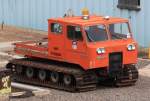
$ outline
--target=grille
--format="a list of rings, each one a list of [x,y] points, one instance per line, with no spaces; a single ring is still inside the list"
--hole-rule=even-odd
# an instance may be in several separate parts
[[[109,56],[109,73],[113,73],[118,72],[122,69],[122,63],[123,61],[122,52],[116,52],[114,53],[110,53]]]

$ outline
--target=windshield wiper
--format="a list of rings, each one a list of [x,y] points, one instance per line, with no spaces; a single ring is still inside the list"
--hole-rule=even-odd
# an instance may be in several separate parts
[[[94,42],[94,38],[93,40],[92,38],[89,34],[88,31],[87,33],[88,39],[92,42]]]
[[[116,39],[121,39],[123,38],[118,35],[112,34],[112,36],[118,38]]]

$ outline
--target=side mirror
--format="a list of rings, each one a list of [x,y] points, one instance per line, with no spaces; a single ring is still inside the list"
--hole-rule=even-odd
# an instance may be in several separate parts
[[[127,33],[127,38],[131,38],[131,33]]]

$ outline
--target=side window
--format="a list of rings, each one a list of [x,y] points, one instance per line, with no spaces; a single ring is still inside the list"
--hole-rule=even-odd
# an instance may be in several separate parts
[[[71,40],[78,40],[82,41],[83,39],[81,29],[79,26],[67,26],[67,37]]]
[[[52,32],[56,34],[61,34],[62,30],[62,25],[61,25],[58,23],[51,23],[51,32]]]
[[[111,38],[114,40],[117,39],[121,39],[130,38],[131,37],[130,34],[129,28],[127,23],[117,23],[113,24],[110,24],[109,26],[109,30],[111,34]]]

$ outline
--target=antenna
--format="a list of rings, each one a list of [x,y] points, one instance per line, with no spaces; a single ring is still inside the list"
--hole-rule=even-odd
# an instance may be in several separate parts
[[[64,14],[64,17],[73,17],[74,15],[74,13],[72,9],[68,9],[67,11],[68,12]]]

